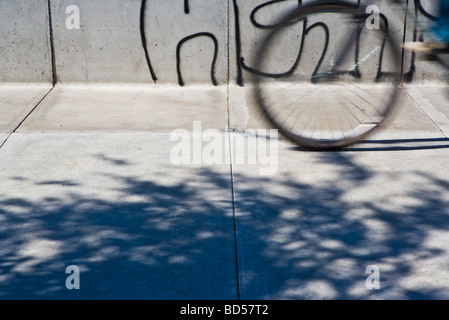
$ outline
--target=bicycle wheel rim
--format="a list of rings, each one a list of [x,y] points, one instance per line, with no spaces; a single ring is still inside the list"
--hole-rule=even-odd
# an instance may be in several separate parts
[[[361,141],[385,120],[398,98],[400,78],[400,52],[394,41],[388,32],[388,27],[383,20],[378,29],[364,29],[359,23],[366,20],[368,15],[360,15],[361,10],[351,5],[337,5],[323,4],[304,7],[286,15],[263,40],[257,52],[253,77],[255,101],[270,124],[279,130],[282,135],[301,146],[314,149],[338,149]],[[292,27],[292,21],[299,25],[295,35],[301,34],[300,40],[296,43],[298,55],[295,57],[284,52],[276,53],[277,48],[284,48],[276,44],[277,40],[285,38],[285,30]],[[333,42],[333,34],[326,26],[326,19],[336,20],[336,16],[347,23],[347,28],[353,30],[349,37],[343,36]],[[304,53],[312,49],[309,38],[313,32],[321,32],[323,39],[322,52],[316,51],[315,57],[308,57],[306,62],[302,61]],[[274,68],[275,63],[287,60],[291,62],[288,68]],[[340,59],[345,61],[336,62],[338,68],[332,67],[332,59]],[[316,65],[307,64],[314,60]],[[286,31],[294,35],[294,31]]]

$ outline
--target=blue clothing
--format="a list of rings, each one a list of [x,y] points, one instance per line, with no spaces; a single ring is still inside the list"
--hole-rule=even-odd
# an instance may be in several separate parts
[[[449,0],[440,0],[439,3],[439,16],[435,25],[434,30],[435,35],[443,41],[449,43]]]

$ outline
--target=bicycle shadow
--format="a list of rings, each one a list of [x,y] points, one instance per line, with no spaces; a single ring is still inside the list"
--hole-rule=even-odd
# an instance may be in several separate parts
[[[374,139],[365,140],[357,144],[338,150],[340,152],[364,152],[387,151],[407,151],[424,150],[449,149],[449,138],[413,138],[411,139],[386,139],[372,140]],[[296,151],[310,151],[312,150],[298,146],[293,146],[288,149]]]

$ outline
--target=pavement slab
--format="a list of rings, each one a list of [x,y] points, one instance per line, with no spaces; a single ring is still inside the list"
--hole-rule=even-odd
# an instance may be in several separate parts
[[[71,132],[45,133],[15,133],[0,150],[0,234],[0,299],[219,299],[232,300],[237,298],[237,284],[230,166],[173,165],[170,159],[170,152],[175,143],[170,141],[170,135],[143,132],[125,133],[75,133]],[[75,265],[80,269],[80,290],[67,290],[66,285],[66,267]]]
[[[192,86],[181,87],[172,85],[163,86],[145,85],[58,85],[35,111],[19,130],[20,132],[69,130],[74,131],[94,131],[98,130],[119,131],[138,131],[169,132],[175,129],[192,129],[192,121],[200,121],[206,126],[212,128],[225,129],[227,125],[227,106],[226,87]]]
[[[0,133],[10,133],[15,129],[37,105],[52,88],[51,84],[0,84]]]
[[[447,84],[437,83],[431,83],[406,86],[406,90],[411,99],[413,99],[418,106],[448,138],[449,136],[449,93]]]
[[[250,85],[243,87],[235,85],[230,85],[229,93],[230,127],[240,129],[252,129],[263,128],[267,129],[271,127],[266,122],[262,114],[254,102],[252,88]],[[427,117],[423,110],[418,107],[418,102],[411,97],[406,90],[400,90],[400,97],[389,118],[381,128],[392,131],[416,130],[434,132],[440,131],[435,125],[435,123]],[[441,93],[439,93],[438,97],[441,97]]]
[[[10,134],[8,133],[0,133],[0,145],[4,143]]]
[[[442,92],[432,86],[406,87],[390,120],[364,142],[337,152],[307,152],[268,131],[256,131],[267,127],[258,117],[251,99],[249,87],[178,87],[57,85],[0,149],[0,271],[0,298],[83,299],[272,299],[449,299],[449,171],[447,164],[449,140],[445,132],[446,106]],[[228,161],[205,164],[204,148],[198,148],[191,134],[197,120],[203,129],[217,128],[201,141],[201,146],[219,146]],[[68,290],[65,285],[67,266],[79,266],[81,274],[81,290]],[[176,129],[188,136],[189,161],[177,166],[179,135],[172,139]],[[379,270],[379,289],[366,286],[372,270]],[[231,130],[226,134],[228,115]]]
[[[441,134],[422,132],[383,131],[366,142],[340,152],[306,152],[284,141],[279,141],[279,153],[270,155],[272,162],[277,164],[277,172],[270,176],[263,176],[260,169],[267,165],[234,165],[233,174],[236,214],[236,233],[239,268],[240,293],[242,299],[318,299],[449,299],[449,170],[447,164],[449,153],[449,140]],[[372,270],[378,270],[380,277],[378,290],[366,285]],[[267,144],[276,143],[271,139]]]
[[[447,164],[449,153],[449,140],[445,131],[447,106],[444,87],[440,85],[411,86],[402,91],[401,99],[388,121],[364,142],[338,152],[308,152],[282,139],[265,139],[263,135],[248,145],[248,154],[264,154],[269,156],[264,159],[256,159],[256,165],[234,164],[233,171],[240,292],[243,299],[449,299],[449,254],[448,250],[449,232],[449,171]],[[234,87],[235,98],[230,100],[230,127],[251,128],[263,128],[264,124],[251,103],[251,91],[247,88]],[[372,270],[378,270],[380,276],[379,289],[366,284]],[[261,174],[269,165],[277,169],[270,177]],[[270,154],[265,150],[277,150],[280,152]],[[254,140],[253,136],[246,134],[247,138]],[[278,147],[270,148],[276,142]]]

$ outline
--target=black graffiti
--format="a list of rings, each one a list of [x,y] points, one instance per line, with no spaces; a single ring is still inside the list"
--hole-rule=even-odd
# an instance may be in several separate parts
[[[240,24],[240,17],[239,19],[240,14],[239,7],[237,1],[238,0],[233,0],[233,6],[235,19],[234,20],[235,36],[236,58],[236,71],[237,69],[236,81],[239,86],[243,86],[243,73],[242,66],[240,62],[242,53],[241,37]]]
[[[245,64],[245,60],[242,54],[241,34],[240,23],[240,12],[238,0],[232,0],[235,20],[235,32],[236,62],[236,81],[238,85],[244,86],[243,75],[243,70],[251,73],[262,74],[271,77],[282,77],[290,74],[295,71],[302,57],[305,37],[312,30],[316,28],[320,28],[324,31],[325,35],[323,51],[311,78],[317,74],[327,51],[329,40],[329,29],[327,25],[321,22],[315,23],[309,26],[305,18],[303,32],[301,39],[301,46],[295,61],[292,67],[287,72],[279,74],[271,74],[265,73],[250,67]],[[219,85],[215,78],[215,67],[218,54],[218,40],[214,34],[206,32],[202,32],[185,37],[178,43],[176,52],[178,81],[179,85],[183,86],[185,84],[183,80],[181,69],[181,49],[184,43],[198,37],[209,37],[213,42],[215,47],[211,69],[211,80],[213,85]],[[154,82],[158,80],[151,62],[147,42],[145,20],[145,16],[147,8],[147,0],[142,0],[140,18],[140,31],[147,64],[150,71],[151,77]],[[256,6],[252,11],[250,17],[251,22],[256,28],[265,29],[273,28],[277,25],[266,25],[259,23],[256,19],[256,15],[259,10],[286,0],[271,0]],[[189,0],[184,0],[184,10],[185,14],[190,14],[190,9]],[[350,72],[356,77],[360,74],[357,66],[355,70]],[[298,0],[298,7],[302,6],[302,0]],[[360,6],[360,0],[357,0],[357,6]],[[356,59],[358,55],[356,52]]]
[[[255,74],[262,76],[274,78],[283,78],[289,76],[295,72],[302,58],[305,40],[307,35],[314,29],[321,28],[324,32],[323,48],[319,59],[311,76],[311,82],[318,81],[318,75],[328,49],[330,38],[329,27],[323,22],[317,22],[309,26],[307,17],[303,16],[296,19],[292,19],[287,22],[283,21],[279,21],[272,24],[262,24],[257,21],[256,15],[259,10],[266,7],[280,2],[285,0],[272,0],[255,7],[251,13],[250,20],[254,27],[261,29],[274,29],[282,24],[282,28],[302,22],[303,24],[299,50],[295,60],[292,65],[287,71],[279,73],[271,73],[261,71],[247,65],[243,56],[238,57],[240,62],[240,67],[249,72]],[[363,27],[359,26],[355,33],[354,70],[339,71],[338,74],[348,74],[356,78],[361,78],[361,73],[359,67],[360,41],[362,34]],[[391,73],[383,71],[383,61],[386,44],[386,40],[383,40],[380,51],[376,81],[380,81],[385,78],[389,78]],[[388,18],[384,15],[380,13],[380,18],[383,23],[384,29],[388,31],[389,27]],[[359,8],[361,4],[360,0],[352,6],[355,8]],[[298,0],[298,8],[302,7],[302,1]],[[347,39],[352,43],[354,38]],[[240,81],[237,83],[241,84],[244,82]]]
[[[260,71],[256,70],[245,65],[244,60],[242,56],[241,31],[240,26],[240,11],[239,6],[237,0],[233,0],[234,18],[235,36],[236,58],[236,68],[237,72],[236,79],[236,83],[240,86],[244,86],[243,75],[243,69],[250,72],[260,74]],[[265,7],[281,2],[286,0],[272,0],[265,3],[259,5],[251,12],[250,19],[252,23],[256,28],[267,29],[274,26],[269,26],[260,24],[256,21],[255,16],[259,10]],[[303,0],[298,0],[298,6],[301,6]]]
[[[215,77],[215,68],[218,55],[218,49],[219,45],[216,36],[209,32],[200,32],[186,37],[180,40],[179,44],[178,42],[176,53],[178,81],[179,85],[184,86],[185,84],[183,80],[181,69],[181,49],[184,44],[189,41],[195,38],[201,37],[205,37],[209,38],[213,41],[214,45],[214,53],[212,61],[211,70],[211,80],[213,85],[217,87],[218,83]],[[140,17],[140,32],[146,60],[148,68],[149,68],[152,80],[156,83],[157,77],[151,62],[149,49],[148,48],[146,31],[145,16],[147,12],[147,0],[142,0],[141,4]],[[184,0],[184,13],[189,15],[190,9],[189,0]]]
[[[140,31],[142,43],[142,45],[144,49],[146,61],[153,81],[156,82],[157,78],[150,60],[149,52],[147,44],[146,30],[145,19],[145,15],[147,7],[147,0],[142,0],[140,14]]]
[[[246,64],[245,58],[243,55],[241,21],[242,17],[240,11],[239,0],[232,0],[232,9],[234,13],[235,71],[235,78],[238,85],[243,86],[244,82],[243,77],[245,72],[275,78],[279,78],[287,76],[293,73],[298,67],[301,60],[306,53],[304,51],[304,45],[307,36],[312,30],[321,29],[324,35],[323,40],[323,48],[317,63],[311,77],[312,81],[319,72],[328,49],[330,39],[329,28],[324,22],[316,22],[311,25],[305,17],[291,22],[292,24],[303,23],[302,34],[298,39],[301,43],[295,59],[292,65],[286,67],[286,71],[277,74],[264,72]],[[211,39],[214,45],[214,50],[211,67],[211,81],[213,85],[218,85],[215,75],[216,62],[218,57],[219,43],[216,36],[209,32],[201,32],[186,36],[178,42],[176,53],[176,62],[177,66],[178,82],[181,86],[185,84],[183,78],[181,68],[182,63],[181,52],[183,45],[187,42],[199,37],[205,37]],[[158,79],[153,67],[147,42],[145,16],[147,12],[148,0],[142,0],[140,15],[140,32],[146,60],[152,79],[155,83]],[[276,28],[277,24],[265,24],[258,21],[256,17],[259,11],[286,0],[271,0],[262,3],[253,8],[249,16],[251,24],[257,29],[271,29]],[[355,34],[356,42],[354,56],[354,68],[350,70],[344,71],[354,77],[361,78],[359,67],[360,43],[363,36],[362,28],[360,27]],[[383,70],[384,58],[384,53],[386,45],[386,40],[384,40],[381,46],[381,50],[379,56],[376,80],[380,81],[384,78],[388,78],[391,74]],[[420,0],[413,0],[416,20],[419,15],[423,16],[428,19],[435,20],[436,18],[423,7]],[[416,58],[415,54],[412,54],[410,64],[410,70],[404,74],[404,78],[407,82],[412,80],[416,70],[415,62]],[[413,41],[423,41],[423,33],[418,28],[416,23],[413,33]],[[189,0],[184,0],[184,14],[190,14],[191,9]],[[388,19],[384,14],[380,14],[383,25],[388,31],[389,25]],[[361,0],[356,0],[353,5],[357,8],[361,6]],[[297,0],[298,9],[303,6],[303,0]],[[336,0],[333,3],[337,3],[340,1]]]
[[[322,22],[318,22],[308,27],[308,19],[304,17],[298,21],[303,21],[303,31],[301,39],[299,51],[297,56],[291,68],[285,72],[279,73],[270,73],[261,71],[253,68],[245,64],[245,60],[242,56],[241,61],[241,65],[245,70],[257,75],[269,77],[274,78],[283,78],[291,75],[297,68],[302,56],[306,36],[312,29],[321,27],[325,31],[324,46],[321,56],[313,73],[312,76],[316,75],[323,61],[325,55],[326,55],[330,37],[329,33],[329,29],[327,25]]]
[[[198,37],[207,37],[211,39],[212,39],[215,48],[214,53],[211,69],[211,76],[212,82],[214,86],[217,86],[218,84],[215,78],[215,66],[218,54],[218,41],[216,37],[211,33],[207,32],[201,32],[203,33],[199,33],[188,36],[184,38],[178,43],[177,48],[176,56],[177,60],[177,66],[178,82],[180,86],[184,86],[185,84],[182,77],[181,68],[181,59],[180,55],[181,49],[184,43]]]
[[[425,17],[433,21],[436,21],[437,19],[437,17],[431,14],[427,11],[424,8],[421,2],[421,0],[414,0],[415,6],[416,9]]]
[[[255,17],[258,11],[266,7],[280,2],[281,2],[286,0],[273,0],[262,4],[255,7],[251,13],[250,18],[251,21],[254,26],[261,29],[269,29],[274,28],[276,27],[278,23],[277,24],[265,25],[257,22],[257,21]],[[298,7],[301,7],[302,3],[302,0],[298,0]]]
[[[329,28],[324,22],[319,22],[309,25],[307,17],[296,18],[287,23],[280,21],[273,24],[263,24],[258,22],[256,18],[257,12],[262,9],[285,0],[271,0],[255,7],[250,14],[250,21],[255,28],[264,29],[274,29],[283,23],[282,27],[286,27],[301,22],[303,23],[302,32],[300,39],[300,45],[298,53],[293,64],[287,71],[279,73],[270,73],[261,71],[246,65],[244,57],[238,54],[238,71],[242,69],[250,73],[273,78],[281,78],[289,76],[295,72],[301,60],[304,53],[304,44],[307,36],[313,29],[320,28],[324,31],[324,43],[322,51],[311,77],[312,82],[318,81],[318,74],[323,62],[329,46],[330,37]],[[356,41],[354,57],[354,70],[340,71],[339,74],[348,74],[356,78],[361,78],[361,73],[359,67],[360,41],[363,28],[359,27],[355,34]],[[383,40],[381,47],[378,64],[378,68],[375,81],[380,81],[385,78],[389,78],[392,74],[383,70],[383,61],[386,44],[386,40]],[[380,14],[380,17],[386,30],[388,30],[389,24],[386,15]],[[243,85],[242,77],[238,73],[237,82],[239,85]],[[353,4],[354,8],[359,8],[362,2],[359,0]],[[302,1],[298,0],[298,8],[302,8]],[[354,40],[352,38],[348,40],[352,43]],[[236,27],[238,33],[241,31]],[[239,49],[239,44],[236,45]]]
[[[298,66],[303,54],[303,43],[306,37],[313,28],[320,27],[324,30],[324,44],[322,53],[314,71],[310,77],[313,82],[323,61],[330,40],[329,37],[328,27],[323,23],[316,23],[309,27],[305,18],[304,19],[292,20],[290,24],[294,24],[303,21],[303,32],[301,38],[301,44],[296,59],[291,67],[285,72],[276,74],[264,72],[255,69],[247,65],[244,58],[240,53],[238,56],[238,72],[242,69],[250,73],[275,78],[281,78],[292,74]],[[413,31],[413,41],[424,41],[424,33],[422,29],[418,29],[418,16],[420,15],[433,21],[439,19],[427,11],[423,6],[420,0],[413,0],[415,11],[415,25]],[[285,0],[272,0],[261,4],[254,8],[250,15],[250,21],[255,28],[264,29],[273,29],[277,27],[280,22],[272,24],[264,24],[257,21],[256,16],[258,11],[269,6]],[[355,70],[341,71],[339,73],[346,73],[358,78],[362,76],[359,69],[359,58],[361,38],[363,35],[361,27],[356,33],[356,40],[354,60]],[[375,80],[380,82],[384,79],[389,79],[393,73],[383,70],[385,49],[388,41],[383,40],[379,56],[378,64],[378,68]],[[403,74],[404,81],[412,81],[416,70],[415,62],[416,60],[416,53],[411,54],[410,70]],[[389,28],[389,22],[387,17],[381,13],[380,16],[384,27],[388,32]],[[237,77],[237,84],[243,85],[242,77],[239,73]],[[359,0],[353,5],[358,8],[362,5],[361,0]],[[407,14],[409,10],[409,2],[406,1],[407,6],[406,10]],[[298,7],[302,7],[302,1],[298,0]],[[402,61],[402,68],[405,69],[405,61]],[[407,31],[404,29],[404,38]],[[351,39],[348,41],[352,42],[355,41]],[[336,0],[335,3],[340,2]],[[235,29],[240,32],[238,28]]]

